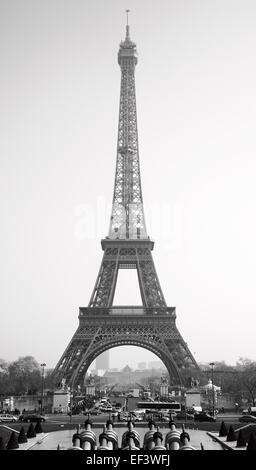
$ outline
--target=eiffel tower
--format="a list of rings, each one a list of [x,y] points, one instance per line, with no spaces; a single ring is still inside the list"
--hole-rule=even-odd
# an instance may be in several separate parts
[[[123,345],[139,346],[152,352],[160,358],[169,372],[171,383],[183,385],[186,375],[200,375],[200,369],[178,330],[175,323],[176,316],[175,307],[167,307],[152,258],[154,243],[147,234],[143,206],[140,172],[137,125],[135,86],[135,67],[137,63],[136,44],[130,40],[130,32],[127,17],[126,34],[125,40],[121,42],[117,58],[121,69],[121,82],[119,116],[116,168],[112,209],[108,236],[101,241],[103,257],[98,276],[88,307],[80,307],[78,328],[53,372],[56,382],[63,380],[70,386],[83,385],[87,369],[98,355],[111,348]],[[138,280],[143,306],[113,306],[113,301],[119,269],[137,269]]]

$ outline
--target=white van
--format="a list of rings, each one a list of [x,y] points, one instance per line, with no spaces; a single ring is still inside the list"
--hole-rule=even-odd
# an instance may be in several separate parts
[[[256,407],[252,407],[254,406],[248,408],[248,410],[249,414],[253,416],[256,416]]]
[[[200,406],[192,406],[193,412],[196,414],[202,412],[202,407]]]

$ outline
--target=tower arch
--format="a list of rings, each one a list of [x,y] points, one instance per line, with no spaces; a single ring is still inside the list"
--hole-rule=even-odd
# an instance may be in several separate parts
[[[174,360],[167,355],[165,351],[164,353],[157,344],[150,344],[146,341],[135,339],[126,340],[128,339],[123,338],[116,340],[114,338],[95,346],[89,353],[85,352],[82,356],[76,368],[73,372],[71,376],[69,381],[71,388],[75,388],[79,384],[83,384],[86,373],[93,361],[101,354],[110,349],[115,348],[122,346],[136,346],[142,348],[151,352],[160,359],[163,364],[166,368],[168,372],[170,379],[175,379],[177,383],[182,386],[183,382],[182,376],[176,365]]]

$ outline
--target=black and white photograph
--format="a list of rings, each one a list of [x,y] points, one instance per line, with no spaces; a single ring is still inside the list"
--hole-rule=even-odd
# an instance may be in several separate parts
[[[204,467],[212,459],[207,451],[233,451],[246,463],[249,450],[256,450],[256,70],[256,1],[249,0],[0,0],[0,307],[0,450],[43,450],[43,459],[52,450],[83,450],[78,463],[100,468],[124,468],[130,465],[160,466],[178,470],[183,453],[173,451],[192,450],[190,463],[204,460]],[[210,453],[229,466],[234,464],[234,453]],[[72,453],[55,454],[54,462],[64,463],[61,454],[73,465]],[[29,454],[4,453],[6,460],[22,455],[25,465]]]

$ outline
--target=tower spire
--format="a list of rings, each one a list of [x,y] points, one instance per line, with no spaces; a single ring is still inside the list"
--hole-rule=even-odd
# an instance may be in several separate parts
[[[127,27],[129,24],[129,14],[130,10],[128,8],[126,11],[127,23]]]
[[[126,17],[127,21],[126,28],[126,37],[125,39],[126,41],[130,41],[130,34],[129,19],[129,14],[130,10],[128,8],[126,11]]]

